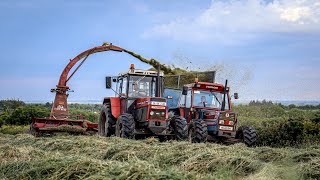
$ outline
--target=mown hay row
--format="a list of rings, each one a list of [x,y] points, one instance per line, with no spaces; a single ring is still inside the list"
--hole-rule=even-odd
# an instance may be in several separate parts
[[[186,142],[180,142],[172,141],[161,143],[156,139],[150,139],[138,141],[127,140],[114,137],[108,138],[104,138],[97,136],[58,136],[47,138],[35,138],[29,135],[8,135],[0,134],[0,157],[1,161],[0,168],[0,178],[19,179],[74,179],[78,178],[97,179],[176,179],[249,179],[286,179],[319,178],[319,169],[320,157],[319,146],[300,148],[272,148],[266,147],[248,148],[242,144],[238,144],[227,146],[215,144],[193,144]]]

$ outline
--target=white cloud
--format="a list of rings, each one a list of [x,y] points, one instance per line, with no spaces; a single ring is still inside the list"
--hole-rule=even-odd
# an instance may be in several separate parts
[[[214,40],[226,43],[233,43],[244,40],[249,40],[256,37],[259,33],[278,32],[284,33],[291,32],[320,32],[320,4],[319,0],[275,0],[268,3],[263,0],[237,0],[223,1],[213,0],[209,8],[191,18],[179,17],[171,21],[156,25],[144,32],[142,36],[146,38],[155,37],[166,37],[178,40],[191,41],[210,41]]]
[[[291,8],[283,9],[280,15],[280,18],[287,21],[296,22],[300,20],[301,18],[305,17],[309,17],[311,15],[310,11],[311,11],[309,7],[293,7],[295,8]]]

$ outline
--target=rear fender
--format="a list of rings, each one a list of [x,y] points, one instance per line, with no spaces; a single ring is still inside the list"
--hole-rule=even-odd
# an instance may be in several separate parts
[[[111,107],[111,112],[114,117],[117,118],[120,116],[120,112],[121,108],[120,103],[120,98],[118,97],[107,97],[109,98],[104,98],[103,104],[108,103],[110,103]]]

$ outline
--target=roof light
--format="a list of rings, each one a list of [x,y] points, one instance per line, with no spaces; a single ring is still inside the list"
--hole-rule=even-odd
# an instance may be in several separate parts
[[[131,64],[130,67],[130,69],[135,69],[135,68],[134,64]]]

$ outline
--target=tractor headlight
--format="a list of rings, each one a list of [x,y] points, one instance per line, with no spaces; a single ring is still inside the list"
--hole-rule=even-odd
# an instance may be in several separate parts
[[[165,112],[162,112],[161,115],[164,116],[165,114]]]
[[[151,116],[154,115],[154,111],[150,111],[150,114]]]
[[[231,121],[230,119],[229,124],[230,125],[234,125],[234,121]]]
[[[224,124],[224,120],[219,120],[219,124]]]

